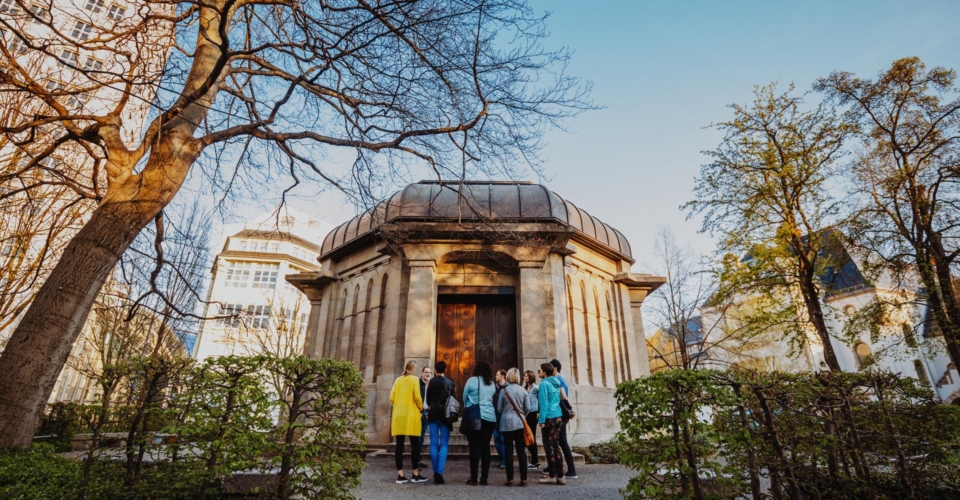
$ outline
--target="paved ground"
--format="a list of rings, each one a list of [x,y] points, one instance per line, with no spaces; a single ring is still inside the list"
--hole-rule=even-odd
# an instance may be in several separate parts
[[[433,471],[427,468],[422,474],[430,479],[425,483],[395,485],[396,471],[392,460],[386,459],[369,460],[363,473],[361,487],[355,492],[359,499],[417,499],[434,498],[471,500],[516,499],[548,499],[552,500],[588,498],[592,500],[620,499],[619,489],[624,487],[634,473],[625,467],[616,465],[582,465],[577,467],[580,479],[569,479],[566,486],[534,484],[542,475],[532,475],[527,479],[534,479],[528,487],[504,487],[503,483],[506,479],[505,471],[495,467],[490,470],[489,486],[469,486],[463,483],[469,476],[469,465],[464,462],[448,463],[445,473],[446,484],[437,486],[432,482]],[[407,469],[406,474],[409,479],[411,472]]]

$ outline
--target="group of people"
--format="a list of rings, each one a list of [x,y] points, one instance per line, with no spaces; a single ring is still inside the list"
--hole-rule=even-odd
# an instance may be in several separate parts
[[[485,360],[476,363],[471,377],[466,381],[463,391],[464,408],[478,404],[480,412],[480,429],[466,434],[469,445],[470,476],[465,482],[470,485],[487,485],[491,460],[490,442],[492,437],[500,462],[500,468],[506,469],[506,486],[528,486],[528,472],[541,470],[535,432],[540,429],[547,462],[538,483],[565,485],[567,479],[578,478],[566,430],[569,419],[575,417],[575,412],[569,411],[564,415],[561,402],[568,399],[569,389],[560,372],[562,364],[556,359],[539,366],[536,374],[528,370],[522,376],[517,368],[494,370]],[[420,461],[426,431],[430,432],[430,456],[435,484],[443,484],[450,435],[454,425],[447,415],[448,398],[457,398],[455,382],[446,376],[447,363],[439,360],[432,369],[424,366],[420,377],[416,377],[417,362],[407,361],[403,374],[395,382],[389,398],[393,407],[391,431],[396,443],[395,456],[398,484],[426,482],[420,471],[427,466]],[[402,465],[406,441],[410,441],[412,477],[408,480]],[[529,446],[525,445],[525,423],[535,437]],[[519,482],[515,482],[514,451],[519,465]]]

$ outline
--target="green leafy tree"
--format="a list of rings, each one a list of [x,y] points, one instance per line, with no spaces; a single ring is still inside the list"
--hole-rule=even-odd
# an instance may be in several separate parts
[[[284,358],[270,357],[267,372],[279,397],[281,420],[277,429],[277,450],[272,459],[272,465],[278,469],[276,498],[352,498],[351,490],[359,485],[364,461],[358,451],[364,447],[365,415],[362,410],[366,399],[362,376],[355,366],[347,361],[313,359],[303,355]]]
[[[955,86],[956,72],[939,66],[928,70],[918,57],[898,59],[874,80],[858,78],[851,73],[839,71],[817,81],[815,88],[848,108],[844,121],[855,128],[863,150],[850,173],[856,183],[855,193],[864,200],[858,216],[859,239],[879,256],[885,270],[901,281],[910,282],[918,278],[926,293],[926,301],[943,335],[952,360],[960,365],[960,306],[953,280],[953,269],[959,255],[960,215],[957,204],[960,193],[960,99]]]
[[[756,296],[774,299],[755,304],[753,315],[744,318],[761,329],[776,325],[797,344],[804,345],[811,327],[823,345],[825,361],[831,370],[840,370],[820,300],[825,292],[820,277],[835,256],[836,233],[826,230],[842,216],[841,204],[832,197],[831,188],[837,177],[836,167],[851,127],[843,123],[823,104],[806,109],[802,98],[792,95],[793,85],[781,95],[773,85],[755,88],[755,99],[750,106],[732,105],[734,118],[713,126],[726,134],[718,149],[706,152],[714,161],[703,166],[695,187],[695,200],[684,205],[692,214],[703,214],[703,231],[720,236],[719,255],[730,255],[720,260],[718,273],[719,288],[712,298],[714,305]]]

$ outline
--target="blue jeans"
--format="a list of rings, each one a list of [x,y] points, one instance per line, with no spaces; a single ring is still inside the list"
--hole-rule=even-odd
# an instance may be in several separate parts
[[[499,465],[505,465],[505,455],[506,457],[504,440],[498,423],[494,430],[493,434],[495,447],[498,455],[499,461]]]
[[[430,454],[433,471],[437,474],[443,475],[448,453],[448,447],[450,432],[449,427],[440,421],[436,421],[428,424],[431,439],[430,446]]]

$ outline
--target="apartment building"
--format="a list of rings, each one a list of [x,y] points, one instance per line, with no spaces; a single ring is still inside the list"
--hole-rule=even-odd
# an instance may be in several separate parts
[[[208,300],[193,354],[198,360],[217,355],[252,355],[262,353],[285,355],[301,353],[310,306],[301,292],[286,282],[285,275],[320,271],[318,257],[323,236],[332,229],[331,225],[290,209],[284,209],[279,213],[270,213],[246,223],[241,227],[227,227],[227,236],[213,266]]]

